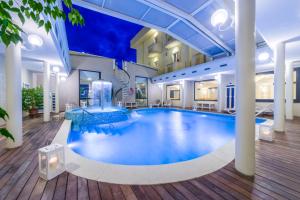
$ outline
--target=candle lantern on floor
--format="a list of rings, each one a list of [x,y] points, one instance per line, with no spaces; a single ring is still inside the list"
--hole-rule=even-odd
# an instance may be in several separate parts
[[[259,126],[259,138],[260,140],[273,141],[273,126],[266,124],[262,124],[260,125]]]
[[[41,148],[38,150],[39,168],[39,173],[40,177],[46,180],[49,180],[64,172],[65,170],[65,161],[64,148],[62,145],[58,144],[51,144],[51,145]]]

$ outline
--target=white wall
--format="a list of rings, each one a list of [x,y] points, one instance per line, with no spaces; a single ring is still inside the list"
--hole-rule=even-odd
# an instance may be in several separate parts
[[[113,61],[114,60],[101,57],[91,56],[75,55],[71,54],[70,59],[70,61],[72,69],[70,76],[68,77],[66,81],[61,81],[60,86],[60,110],[64,110],[65,108],[65,104],[70,103],[75,104],[73,105],[79,106],[79,69],[84,70],[96,71],[101,72],[101,79],[112,82],[114,86],[117,81],[113,74],[114,74],[113,69]]]
[[[294,103],[293,112],[294,110],[294,116],[300,117],[300,103]]]
[[[113,90],[116,91],[121,87],[119,81],[115,75],[113,68],[114,64],[114,60],[107,58],[97,56],[93,56],[76,54],[71,54],[70,59],[72,68],[72,72],[65,82],[61,82],[60,87],[60,110],[65,110],[65,104],[70,103],[74,104],[75,106],[79,106],[79,69],[84,70],[96,71],[101,72],[101,79],[112,82],[113,86]],[[132,63],[127,63],[127,71],[130,75],[131,79],[130,80],[130,87],[134,89],[135,87],[135,76],[147,77],[148,78],[157,75],[157,71],[151,68],[145,67]],[[135,94],[133,94],[129,97],[128,101],[135,101]],[[156,98],[156,96],[151,92],[149,91],[151,98]],[[149,88],[156,88],[149,82]],[[152,101],[152,99],[148,100]]]
[[[151,104],[155,104],[157,100],[160,100],[161,104],[162,102],[162,91],[163,93],[162,89],[157,85],[159,84],[152,84],[150,80],[148,82],[148,103]]]
[[[4,59],[3,55],[0,55],[0,107],[5,108],[6,106],[6,97],[5,99],[6,93],[6,88],[5,84],[6,86],[5,80],[6,82],[5,75]],[[0,126],[3,125],[4,122],[1,119],[0,122]]]
[[[22,79],[22,86],[25,84],[29,85],[29,87],[32,87],[32,73],[33,75],[32,71],[27,70],[25,67],[22,67],[21,77]]]

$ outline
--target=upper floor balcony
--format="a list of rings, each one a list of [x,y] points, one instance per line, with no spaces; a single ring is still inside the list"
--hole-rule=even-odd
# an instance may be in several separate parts
[[[165,48],[170,49],[179,45],[181,43],[179,41],[170,36],[167,36],[166,45],[165,43]]]
[[[160,43],[154,43],[148,47],[148,57],[151,58],[155,57],[162,53],[162,44]]]

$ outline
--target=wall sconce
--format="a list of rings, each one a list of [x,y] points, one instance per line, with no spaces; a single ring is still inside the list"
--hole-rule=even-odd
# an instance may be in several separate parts
[[[262,140],[269,141],[269,142],[273,141],[273,126],[266,124],[262,124],[260,125],[259,126],[259,139]]]
[[[41,148],[38,150],[39,168],[39,176],[44,179],[46,180],[50,180],[55,177],[64,172],[65,170],[65,161],[64,148],[62,145],[58,144],[51,144],[51,145]]]

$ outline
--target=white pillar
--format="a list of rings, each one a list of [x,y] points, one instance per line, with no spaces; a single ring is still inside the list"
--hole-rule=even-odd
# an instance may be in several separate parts
[[[44,113],[43,111],[44,122],[46,122],[50,121],[50,113],[51,109],[50,104],[50,64],[46,62],[44,62],[44,66],[43,81],[43,103]]]
[[[293,63],[289,63],[287,67],[286,74],[286,119],[291,120],[293,120],[294,116],[293,115],[293,100],[294,102],[293,93],[293,81],[294,83],[293,76]]]
[[[55,112],[58,113],[59,113],[60,109],[58,108],[60,107],[59,100],[59,94],[60,78],[59,73],[56,73],[56,81],[55,96],[55,108],[56,108]]]
[[[5,51],[5,60],[6,82],[6,106],[7,104],[6,110],[9,115],[9,119],[6,124],[6,127],[13,136],[15,140],[14,142],[10,139],[7,140],[6,145],[7,148],[14,148],[22,145],[23,141],[22,124],[22,96],[21,89],[22,91],[21,84],[21,45],[20,43],[16,45],[12,44],[7,47]]]
[[[235,129],[236,138],[235,157],[235,168],[241,173],[249,176],[253,176],[255,172],[255,84],[254,80],[255,74],[255,0],[235,0],[235,19],[236,57],[236,85],[237,93]]]
[[[221,74],[217,77],[216,76],[216,80],[218,84],[218,103],[217,107],[218,105],[217,110],[218,112],[222,112],[222,111],[224,107],[224,99],[225,95],[224,94],[225,90],[224,83],[224,76],[225,75]]]
[[[285,45],[282,41],[276,45],[274,53],[275,62],[274,77],[274,130],[279,132],[283,132],[285,128]]]
[[[187,101],[186,100],[187,91],[186,90],[186,85],[187,87],[186,81],[180,81],[180,91],[181,107],[183,108],[187,107],[186,106]]]

